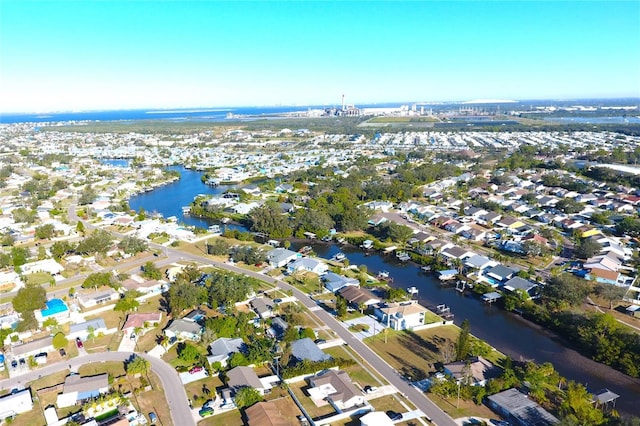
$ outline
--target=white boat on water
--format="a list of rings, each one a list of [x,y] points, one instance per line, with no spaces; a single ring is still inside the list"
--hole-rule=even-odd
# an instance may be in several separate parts
[[[385,270],[384,271],[380,271],[377,276],[379,277],[377,278],[385,279],[389,278],[389,272]]]
[[[346,257],[344,253],[340,252],[336,254],[333,259],[337,261],[341,261],[345,259]]]

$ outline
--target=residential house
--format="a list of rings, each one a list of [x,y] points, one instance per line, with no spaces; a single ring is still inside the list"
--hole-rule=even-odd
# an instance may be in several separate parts
[[[63,393],[58,395],[56,404],[59,408],[70,407],[88,399],[94,398],[102,394],[107,393],[109,389],[108,378],[108,373],[98,375],[81,377],[77,374],[71,375],[66,378],[63,389]]]
[[[619,272],[606,269],[596,268],[595,267],[588,270],[584,276],[586,279],[595,281],[599,283],[615,285],[624,285],[624,278]]]
[[[244,387],[250,387],[255,389],[262,395],[269,392],[272,387],[271,384],[280,380],[275,376],[268,376],[265,380],[261,380],[252,368],[247,366],[239,366],[232,369],[227,372],[227,385],[235,392]]]
[[[503,265],[499,264],[485,271],[485,275],[494,279],[500,282],[505,282],[510,279],[515,275],[516,271]]]
[[[71,340],[74,340],[79,337],[82,341],[86,341],[91,334],[94,337],[96,337],[100,334],[105,334],[107,330],[106,324],[102,318],[96,318],[80,323],[71,325],[67,338]]]
[[[293,426],[300,423],[296,417],[287,412],[285,413],[281,412],[276,403],[272,402],[259,402],[245,409],[245,414],[248,426]]]
[[[604,255],[598,255],[590,258],[584,263],[583,267],[586,271],[586,269],[602,269],[617,272],[622,265],[621,259],[614,254],[616,253],[609,252]]]
[[[166,282],[160,280],[146,279],[136,274],[133,274],[127,279],[122,282],[122,286],[127,290],[136,290],[144,294],[159,293],[165,288]]]
[[[273,301],[269,298],[266,297],[254,298],[250,303],[255,312],[263,319],[269,318],[275,316],[273,309],[275,305]]]
[[[80,293],[76,296],[78,301],[82,307],[86,309],[95,307],[100,305],[109,303],[113,301],[117,301],[122,296],[118,292],[111,288],[108,288],[103,290],[97,291],[84,291]]]
[[[487,231],[483,228],[475,224],[470,224],[467,229],[465,229],[460,233],[463,237],[473,241],[484,241],[487,237]]]
[[[369,291],[357,286],[346,286],[338,290],[338,294],[344,298],[347,302],[349,304],[358,309],[362,306],[366,306],[367,307],[381,302],[381,299],[377,297]]]
[[[23,275],[28,275],[34,273],[41,272],[45,272],[49,273],[54,276],[60,274],[65,268],[53,259],[46,259],[42,260],[26,263],[20,266]]]
[[[298,271],[305,271],[314,273],[318,275],[321,275],[327,272],[328,268],[327,264],[318,260],[309,258],[299,258],[290,263],[287,267],[287,271],[290,275]]]
[[[477,221],[480,224],[487,226],[491,226],[495,224],[502,218],[502,215],[495,212],[490,212],[488,213],[483,215],[478,218]]]
[[[339,412],[364,404],[365,400],[364,394],[354,386],[349,376],[345,371],[325,370],[309,379],[310,388],[307,390],[313,400],[326,400]]]
[[[14,358],[18,358],[25,359],[32,355],[36,355],[43,352],[48,353],[54,351],[53,342],[52,344],[53,336],[48,336],[46,337],[29,342],[14,346],[11,348],[11,352]]]
[[[522,278],[515,275],[514,277],[505,282],[502,286],[506,291],[514,292],[517,290],[521,290],[525,293],[530,297],[533,297],[535,294],[535,290],[538,286],[538,284]]]
[[[235,214],[239,214],[244,215],[248,214],[254,209],[260,207],[260,204],[256,202],[252,201],[251,202],[245,203],[239,203],[231,207],[231,209]]]
[[[331,356],[325,353],[309,338],[305,338],[296,340],[291,343],[291,355],[299,361],[303,361],[305,360],[313,362],[323,361],[328,360],[332,358]]]
[[[393,207],[393,203],[389,201],[372,201],[364,204],[367,207],[373,210],[378,210],[384,212],[389,212]]]
[[[514,388],[509,389],[487,397],[487,403],[490,408],[508,420],[512,424],[519,426],[550,426],[559,423],[558,419],[544,409],[538,404],[530,399],[525,394]]]
[[[358,280],[354,278],[349,278],[332,272],[328,272],[323,276],[323,280],[325,284],[325,288],[334,293],[342,288],[346,286],[359,286],[360,284]]]
[[[8,418],[12,418],[19,414],[20,414],[33,410],[33,402],[30,390],[30,388],[26,388],[16,392],[9,393],[1,397],[0,398],[0,421],[3,421]]]
[[[450,363],[444,365],[444,373],[452,377],[457,381],[475,386],[484,386],[489,379],[499,376],[501,371],[489,361],[480,356],[477,356],[468,361],[458,361]]]
[[[55,319],[59,323],[64,323],[69,321],[70,313],[69,309],[65,302],[62,299],[54,298],[45,302],[46,307],[44,309],[36,310],[34,312],[35,317],[39,325],[41,325],[49,319]]]
[[[371,411],[365,415],[360,418],[360,426],[392,426],[395,424],[384,411]]]
[[[233,353],[242,352],[246,349],[246,345],[241,338],[219,338],[209,345],[209,356],[207,356],[207,361],[211,364],[219,361],[223,367],[227,365],[227,361]]]
[[[293,251],[283,248],[276,248],[267,253],[267,260],[271,266],[278,268],[282,267],[286,265],[290,262],[302,257],[302,255]]]
[[[379,321],[389,327],[395,330],[409,330],[425,324],[425,316],[427,309],[415,301],[382,304],[375,307],[374,314]]]
[[[464,260],[464,265],[468,268],[475,270],[482,270],[489,267],[497,265],[498,263],[484,256],[476,254]]]
[[[376,227],[380,225],[388,220],[386,217],[381,214],[375,214],[371,216],[372,217],[368,220],[368,224],[372,226]]]
[[[458,246],[454,246],[441,250],[440,254],[443,259],[447,261],[462,260],[469,257],[474,256],[472,255],[476,254],[471,251],[462,248]]]
[[[142,329],[155,326],[157,324],[159,324],[162,318],[162,313],[158,312],[157,313],[153,312],[154,313],[135,313],[127,315],[126,320],[122,328],[125,337],[130,337],[134,333],[136,329]]]
[[[289,326],[283,318],[278,316],[273,318],[271,322],[271,326],[266,331],[267,335],[272,338],[277,338],[279,339],[283,337],[285,333]]]
[[[291,184],[280,184],[276,186],[275,191],[279,193],[284,193],[293,192],[294,188]]]
[[[203,321],[206,317],[206,312],[200,309],[193,309],[193,310],[183,317],[183,319],[194,322],[199,323]]]
[[[199,341],[202,333],[202,327],[198,324],[194,322],[182,319],[174,319],[169,326],[164,329],[164,333],[169,339],[175,338],[181,340],[186,340]]]

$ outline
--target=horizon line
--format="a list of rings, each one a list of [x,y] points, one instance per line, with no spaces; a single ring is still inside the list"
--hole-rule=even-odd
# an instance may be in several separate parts
[[[172,112],[198,112],[201,110],[225,110],[241,108],[252,108],[284,107],[301,108],[307,107],[334,106],[340,106],[339,102],[334,103],[313,103],[303,104],[295,103],[287,104],[277,103],[269,104],[219,105],[199,106],[169,107],[116,107],[77,109],[66,109],[30,111],[0,111],[0,115],[46,114],[67,113],[105,112],[120,111],[140,111],[165,113]],[[534,101],[554,101],[558,102],[612,100],[634,100],[640,102],[640,96],[633,96],[596,97],[564,98],[533,98],[511,99],[478,99],[456,100],[438,100],[389,101],[354,102],[349,105],[408,104],[461,104],[466,103],[489,104],[518,103]]]

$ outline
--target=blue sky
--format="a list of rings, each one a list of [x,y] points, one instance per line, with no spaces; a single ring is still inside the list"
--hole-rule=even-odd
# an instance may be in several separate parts
[[[338,104],[343,93],[348,103],[490,99],[530,99],[640,96],[640,2],[488,1],[290,2],[147,1],[137,2],[0,0],[0,111],[9,112],[133,108],[162,108],[292,104]]]

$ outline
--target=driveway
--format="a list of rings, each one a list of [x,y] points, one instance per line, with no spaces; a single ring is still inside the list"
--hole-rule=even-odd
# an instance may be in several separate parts
[[[361,324],[369,327],[366,331],[354,332],[353,333],[359,340],[363,340],[364,338],[371,337],[381,332],[385,327],[373,317],[368,316],[361,317],[346,321],[343,322],[348,328],[352,326]]]

